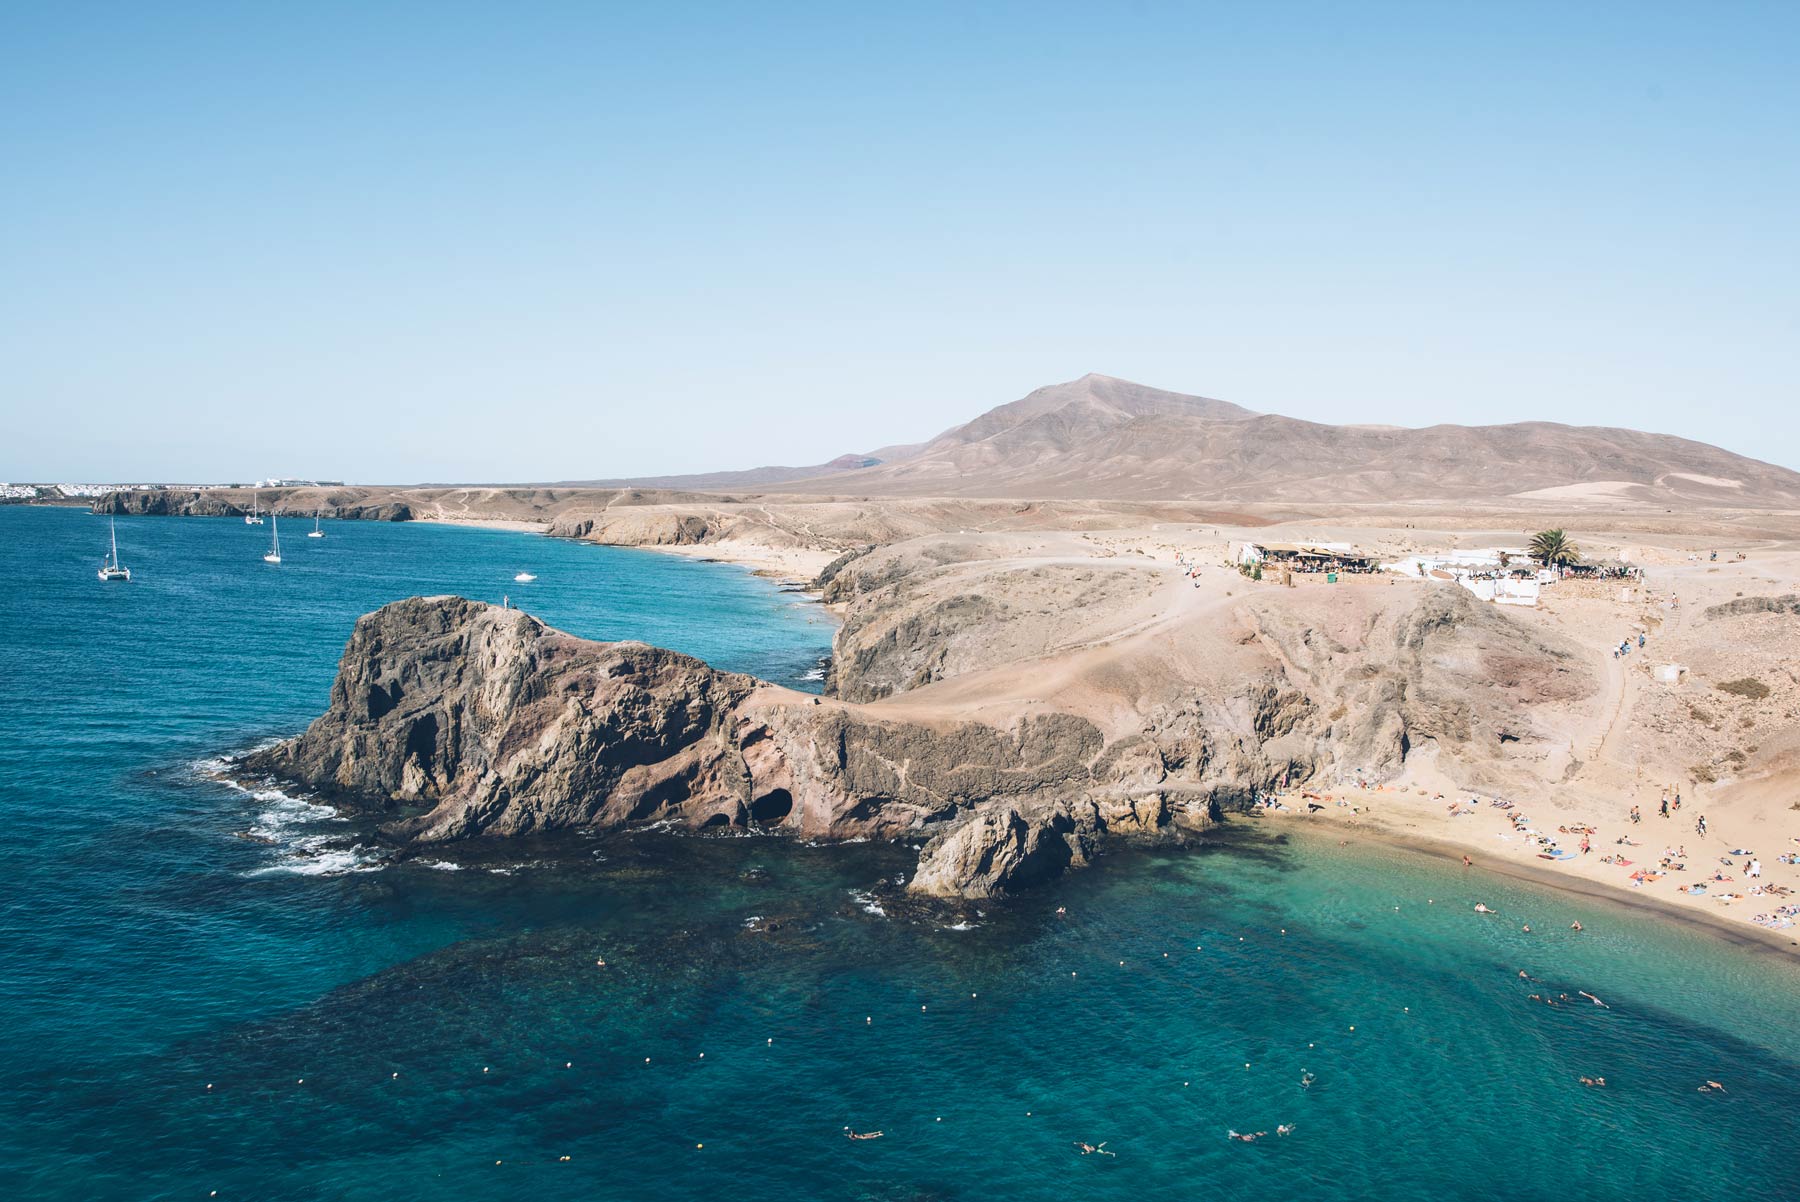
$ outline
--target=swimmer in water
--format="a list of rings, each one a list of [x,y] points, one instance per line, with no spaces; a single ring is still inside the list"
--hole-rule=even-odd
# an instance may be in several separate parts
[[[1605,1081],[1604,1077],[1592,1077],[1582,1076],[1577,1079],[1585,1086],[1590,1087],[1605,1087]]]
[[[1097,1145],[1092,1145],[1082,1141],[1075,1141],[1074,1146],[1078,1148],[1081,1155],[1098,1154],[1102,1155],[1115,1156],[1116,1154],[1106,1150],[1105,1141]]]
[[[1238,1133],[1231,1129],[1228,1133],[1228,1139],[1249,1143],[1247,1142],[1253,1142],[1258,1138],[1268,1134],[1265,1132],[1246,1133],[1242,1134]]]
[[[1498,912],[1488,907],[1483,903],[1478,902],[1474,908],[1475,912],[1482,914],[1497,914]]]
[[[1588,999],[1595,1005],[1602,1008],[1610,1008],[1596,996],[1586,991],[1578,991],[1579,995]]]
[[[1315,1075],[1308,1071],[1304,1071],[1300,1083],[1300,1087],[1304,1090],[1309,1089],[1316,1079]]]
[[[879,1130],[870,1132],[862,1133],[857,1132],[847,1126],[843,1129],[847,1137],[852,1140],[869,1140],[883,1137],[884,1132]]]
[[[1578,920],[1573,922],[1570,929],[1578,932],[1583,930],[1582,924]]]
[[[1277,1128],[1277,1135],[1284,1137],[1294,1132],[1295,1126],[1291,1124],[1280,1124]]]

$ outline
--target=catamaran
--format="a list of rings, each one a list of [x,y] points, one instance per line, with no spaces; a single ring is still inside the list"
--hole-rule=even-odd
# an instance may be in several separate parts
[[[246,524],[263,524],[263,518],[259,511],[258,499],[253,495],[253,504],[252,511],[244,516],[244,520]]]
[[[98,571],[98,579],[104,582],[121,581],[129,581],[131,577],[130,571],[119,564],[116,540],[116,523],[109,518],[109,526],[111,530],[111,553]]]
[[[271,518],[273,522],[272,531],[272,541],[270,550],[263,558],[265,562],[279,565],[282,561],[279,544],[278,517],[271,512]]]
[[[315,529],[307,535],[310,538],[323,538],[324,536],[319,524],[322,510],[315,513]]]

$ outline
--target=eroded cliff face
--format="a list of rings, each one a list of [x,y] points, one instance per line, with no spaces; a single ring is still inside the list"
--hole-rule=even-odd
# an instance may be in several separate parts
[[[96,500],[91,507],[93,513],[126,516],[176,516],[229,517],[240,516],[250,511],[253,499],[247,490],[212,490],[149,489],[112,492]],[[338,503],[307,498],[308,503],[290,505],[284,500],[281,490],[268,490],[260,506],[265,513],[272,508],[283,516],[310,517],[316,513],[335,520],[410,521],[414,516],[409,504],[393,501],[365,502],[348,500]]]
[[[591,643],[551,629],[525,614],[451,596],[400,601],[360,619],[342,658],[329,709],[299,737],[248,757],[245,767],[305,783],[339,801],[389,816],[387,831],[398,840],[423,843],[469,837],[673,820],[689,827],[770,825],[815,837],[927,838],[1008,806],[1032,816],[1034,848],[1072,833],[1065,800],[1107,793],[1103,737],[1089,721],[1066,714],[1030,715],[1006,729],[979,722],[926,723],[893,720],[714,670],[692,657],[638,643]],[[931,893],[984,895],[1016,886],[1042,868],[1036,859],[963,865],[946,855],[927,879]],[[1080,837],[1091,840],[1107,830],[1101,807],[1087,803]]]
[[[692,828],[769,826],[823,839],[870,837],[924,841],[912,891],[946,897],[984,897],[1016,890],[1089,862],[1107,839],[1185,840],[1282,782],[1395,777],[1421,749],[1471,775],[1501,775],[1557,754],[1556,708],[1587,695],[1594,682],[1573,656],[1452,589],[1415,591],[1400,602],[1307,608],[1273,593],[1207,621],[1220,649],[1181,649],[1160,631],[1115,655],[1086,682],[1031,701],[963,709],[894,702],[858,704],[795,693],[646,644],[588,642],[549,628],[524,613],[454,597],[413,598],[361,618],[343,654],[329,709],[299,737],[249,757],[246,767],[297,781],[384,817],[391,836],[409,843],[670,821]],[[1177,653],[1189,657],[1157,678],[1152,662]]]

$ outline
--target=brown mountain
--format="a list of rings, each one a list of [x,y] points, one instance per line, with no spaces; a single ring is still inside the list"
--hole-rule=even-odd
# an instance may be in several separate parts
[[[1570,426],[1548,422],[1414,428],[1325,424],[1254,412],[1220,400],[1169,392],[1098,374],[1039,389],[919,445],[895,447],[810,468],[769,469],[631,483],[704,489],[753,486],[769,491],[872,495],[1311,503],[1501,499],[1800,508],[1800,473],[1679,437],[1615,428]]]

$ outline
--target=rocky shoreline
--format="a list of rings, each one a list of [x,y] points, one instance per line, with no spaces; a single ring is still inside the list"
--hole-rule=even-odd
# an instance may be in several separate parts
[[[824,840],[872,838],[926,840],[910,891],[942,897],[985,897],[1026,886],[1087,863],[1106,835],[1176,840],[1208,829],[1223,806],[1248,800],[1234,788],[1149,788],[1133,756],[1109,752],[1095,726],[1074,715],[1030,715],[1008,730],[977,722],[930,724],[882,719],[858,707],[778,688],[645,643],[595,643],[555,631],[523,613],[451,596],[398,601],[360,620],[346,649],[327,712],[298,737],[244,757],[244,769],[304,785],[339,805],[382,819],[386,836],[413,847],[467,838],[674,822],[694,830],[753,827]]]
[[[1443,643],[1468,641],[1461,624],[1504,635],[1509,630],[1453,590],[1429,592],[1393,619],[1392,667],[1384,674],[1345,663],[1336,674],[1293,662],[1324,653],[1315,630],[1264,622],[1290,643],[1254,671],[1234,671],[1211,683],[1183,678],[1166,691],[1145,677],[1129,711],[1039,701],[985,707],[979,714],[912,704],[912,696],[868,701],[802,694],[642,643],[576,639],[518,611],[455,597],[411,598],[360,618],[342,657],[329,709],[300,736],[246,757],[245,769],[298,783],[381,823],[386,836],[412,849],[460,839],[672,823],[690,829],[762,829],[822,840],[873,838],[923,843],[911,893],[975,899],[1024,889],[1090,863],[1105,840],[1180,841],[1196,838],[1283,781],[1307,781],[1352,755],[1378,773],[1399,770],[1412,738],[1531,746],[1530,721],[1434,696]],[[856,656],[832,670],[839,691],[863,699],[883,690],[855,686],[847,673],[882,668],[882,656]],[[856,555],[826,575],[828,589],[865,558]],[[1493,740],[1488,725],[1513,733]]]

